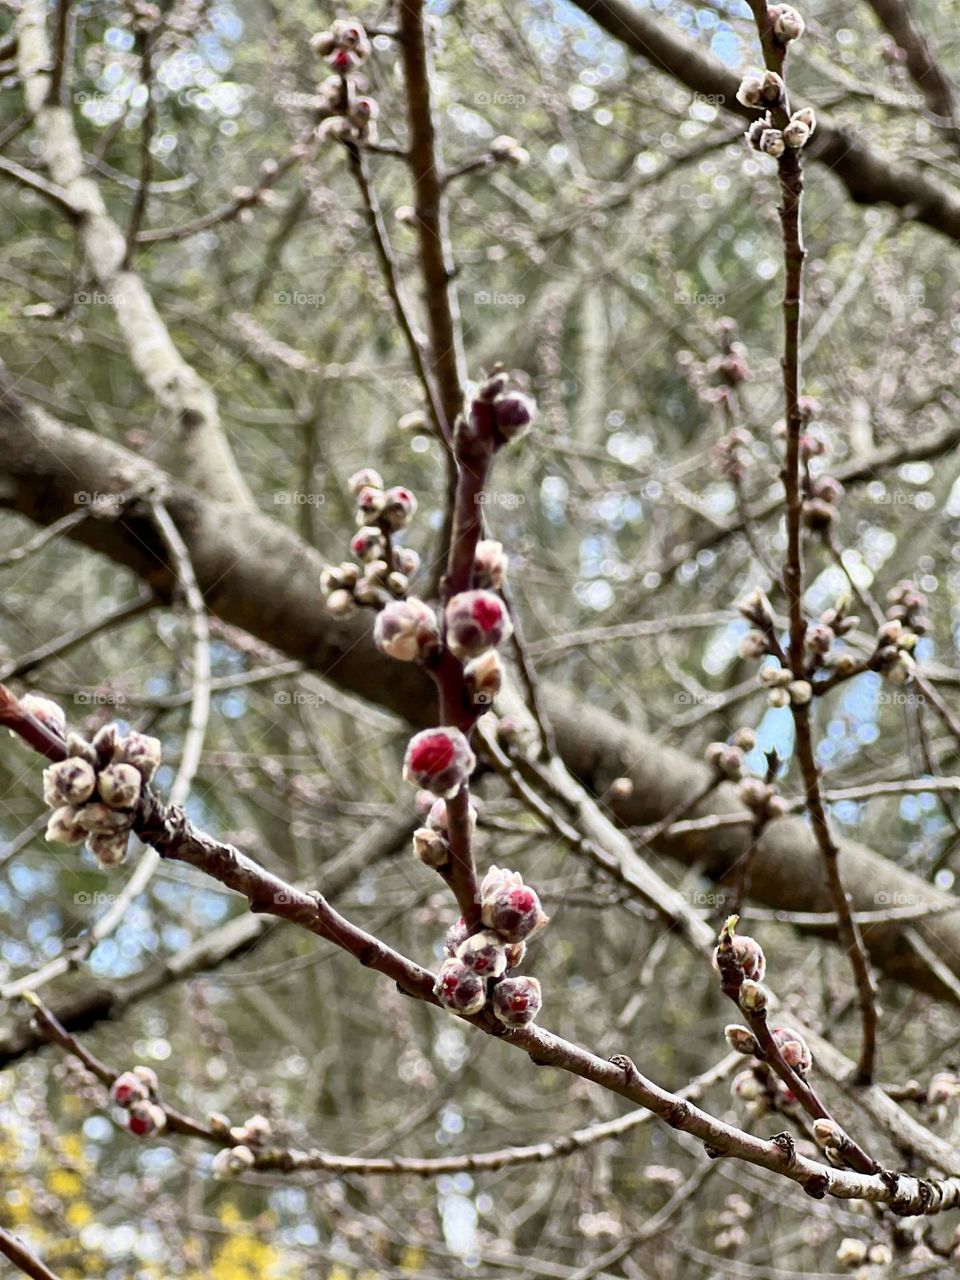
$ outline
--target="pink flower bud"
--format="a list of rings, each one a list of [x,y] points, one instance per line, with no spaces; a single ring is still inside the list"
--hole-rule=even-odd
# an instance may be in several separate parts
[[[150,1136],[163,1130],[166,1124],[166,1116],[162,1108],[149,1101],[136,1101],[130,1106],[128,1126],[131,1133],[140,1137]]]
[[[385,504],[379,518],[391,531],[397,531],[406,527],[417,510],[417,499],[411,491],[398,485],[386,491],[385,496]]]
[[[479,588],[496,590],[500,588],[506,576],[509,560],[500,541],[485,539],[477,543],[474,562],[474,575],[475,585]]]
[[[433,610],[419,599],[412,597],[405,600],[394,600],[378,613],[374,628],[374,640],[380,650],[393,658],[403,661],[421,660],[431,654],[439,644],[439,627],[437,618]]]
[[[506,957],[502,938],[491,930],[484,930],[466,938],[457,949],[456,956],[465,965],[484,978],[497,977],[506,971]]]
[[[462,658],[474,657],[488,649],[499,645],[512,634],[512,624],[505,606],[499,597],[490,591],[474,590],[460,593],[452,597],[447,604],[445,614],[447,643],[453,652]]]
[[[335,46],[335,38],[333,32],[329,30],[323,30],[314,34],[311,38],[309,43],[312,51],[318,55],[326,57],[332,52]]]
[[[765,973],[766,965],[764,954],[758,942],[752,936],[734,934],[731,940],[734,956],[739,964],[745,978],[757,982],[762,981]],[[714,952],[714,967],[719,970],[718,953]]]
[[[71,805],[59,807],[50,815],[45,832],[45,837],[48,841],[68,845],[78,845],[84,842],[87,836],[86,830],[77,821],[78,810]]]
[[[436,979],[434,993],[442,1005],[449,1010],[466,1015],[475,1014],[483,1008],[486,998],[486,983],[484,979],[457,958],[448,958],[441,966]]]
[[[105,804],[114,809],[132,809],[139,801],[141,789],[141,775],[133,765],[124,763],[115,763],[102,770],[97,778],[98,790]]]
[[[71,757],[51,765],[43,771],[43,796],[45,803],[53,807],[82,804],[91,796],[96,785],[96,775],[92,766],[83,759]]]
[[[738,1024],[729,1024],[724,1029],[724,1036],[730,1048],[739,1053],[746,1055],[757,1055],[759,1047],[757,1041],[751,1032]]]
[[[535,891],[524,884],[519,873],[504,871],[492,866],[480,886],[481,916],[484,924],[498,933],[509,942],[518,942],[532,938],[548,924],[548,917],[544,914],[538,896]]]
[[[142,779],[145,783],[151,780],[161,761],[162,747],[160,740],[154,737],[134,731],[128,734],[119,745],[117,756],[119,762],[131,765],[140,773]]]
[[[525,976],[505,977],[494,987],[492,1000],[493,1010],[498,1019],[509,1027],[523,1027],[533,1022],[540,1010],[542,1003],[540,984],[536,978]]]
[[[333,617],[344,619],[351,616],[356,612],[357,604],[352,593],[344,589],[339,589],[332,592],[327,598],[326,602],[328,611]]]
[[[412,577],[420,567],[420,556],[414,549],[406,547],[399,547],[394,550],[395,563],[398,571],[408,577]]]
[[[112,1084],[110,1092],[112,1100],[118,1105],[125,1108],[131,1106],[134,1102],[147,1101],[149,1096],[149,1091],[141,1080],[131,1071],[121,1073]]]
[[[519,390],[513,390],[498,396],[493,405],[496,427],[503,440],[510,441],[517,439],[527,431],[536,419],[537,405],[533,397]]]
[[[445,837],[439,832],[428,827],[422,827],[415,831],[413,837],[413,846],[416,857],[425,865],[435,868],[443,867],[448,863],[450,855],[449,845]]]
[[[801,1035],[793,1029],[785,1027],[774,1027],[771,1033],[774,1040],[778,1047],[785,1062],[800,1073],[806,1073],[812,1066],[812,1055]]]
[[[431,791],[436,795],[449,798],[456,794],[467,781],[476,764],[476,759],[465,736],[459,729],[452,727],[442,727],[423,731],[414,736],[408,744],[404,762],[404,776],[407,781]]]
[[[351,541],[351,553],[361,560],[366,563],[380,559],[385,552],[386,544],[382,531],[374,525],[364,525],[353,537]]]
[[[348,481],[348,486],[352,494],[359,495],[364,489],[383,490],[383,479],[377,471],[371,468],[362,468],[352,475]]]
[[[447,929],[442,946],[447,957],[455,957],[459,946],[469,937],[469,932],[462,917]]]
[[[34,693],[26,693],[19,701],[21,710],[27,713],[53,733],[61,737],[66,737],[66,719],[63,711],[58,704],[47,698]]]
[[[445,799],[439,799],[431,802],[427,817],[427,825],[435,831],[446,833],[448,829],[448,818],[447,805]],[[468,822],[471,833],[475,830],[477,821],[477,810],[472,802],[468,806]]]

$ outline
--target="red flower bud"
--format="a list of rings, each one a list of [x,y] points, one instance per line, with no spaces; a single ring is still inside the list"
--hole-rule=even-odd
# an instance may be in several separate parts
[[[404,762],[404,776],[406,780],[445,798],[454,796],[467,781],[476,764],[476,759],[465,736],[458,728],[441,727],[422,731],[414,736],[408,744]]]
[[[475,1014],[483,1008],[486,998],[486,980],[457,958],[448,958],[442,964],[437,976],[433,992],[444,1007],[452,1011],[468,1015]]]
[[[520,942],[532,937],[546,926],[548,918],[543,911],[538,896],[535,891],[524,884],[519,874],[492,866],[480,886],[482,922],[489,928],[494,930],[509,942]]]
[[[413,493],[404,487],[399,486],[388,489],[384,495],[385,503],[379,519],[392,531],[397,531],[406,527],[417,510],[417,500]]]
[[[503,978],[494,988],[492,998],[493,1010],[498,1019],[510,1027],[523,1027],[534,1021],[541,1008],[542,1001],[540,984],[536,978],[524,976]]]
[[[444,937],[443,945],[445,954],[449,957],[454,957],[459,947],[469,936],[469,932],[462,917],[448,928]]]
[[[364,519],[358,519],[358,523],[369,524],[380,516],[385,504],[385,495],[379,487],[365,486],[356,494],[358,514]]]
[[[512,624],[505,606],[499,597],[490,591],[476,590],[459,593],[452,597],[446,606],[445,615],[447,642],[452,651],[462,658],[472,658],[505,641],[512,633]]]
[[[125,1108],[129,1107],[134,1103],[148,1100],[149,1092],[145,1084],[131,1071],[121,1073],[112,1084],[110,1092],[112,1100],[118,1105]]]
[[[131,1104],[128,1126],[131,1132],[137,1136],[142,1137],[150,1136],[162,1130],[166,1124],[166,1116],[162,1108],[148,1101],[138,1101]]]
[[[405,600],[394,600],[378,613],[374,628],[374,639],[379,649],[389,656],[402,661],[413,661],[427,657],[439,645],[439,625],[434,611],[419,599],[411,597]]]
[[[359,559],[365,562],[374,561],[381,558],[385,550],[386,546],[382,531],[375,526],[365,525],[354,536],[351,541],[351,552]]]

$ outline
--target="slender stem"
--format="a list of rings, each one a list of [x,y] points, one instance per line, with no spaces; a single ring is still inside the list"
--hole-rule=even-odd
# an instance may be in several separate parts
[[[24,1274],[36,1280],[59,1280],[58,1276],[33,1254],[15,1237],[0,1227],[0,1253],[8,1259]]]

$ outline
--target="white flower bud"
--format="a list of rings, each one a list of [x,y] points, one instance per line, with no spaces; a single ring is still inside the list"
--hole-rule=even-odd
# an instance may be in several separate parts
[[[134,731],[125,736],[119,746],[116,758],[119,763],[130,765],[138,771],[144,783],[148,783],[152,778],[161,761],[162,755],[162,745],[159,739]]]
[[[65,714],[59,705],[50,699],[34,693],[27,693],[20,700],[20,709],[42,723],[52,732],[61,737],[66,737],[66,721]]]
[[[45,803],[53,807],[82,804],[91,796],[96,785],[96,775],[92,765],[79,758],[69,757],[63,761],[50,765],[43,773],[43,795]]]
[[[110,833],[97,832],[89,836],[87,840],[87,847],[101,865],[106,866],[115,866],[123,862],[126,856],[128,847],[128,832]]]
[[[50,815],[45,832],[45,837],[48,841],[72,846],[82,844],[86,839],[87,834],[85,830],[77,821],[78,810],[72,806],[67,805],[57,809]]]
[[[450,852],[449,844],[443,834],[429,827],[425,827],[415,830],[413,837],[413,846],[416,857],[427,866],[438,868],[445,866],[449,860]]]
[[[786,146],[783,133],[779,130],[774,128],[764,130],[760,137],[758,150],[776,159],[782,156]]]
[[[799,12],[791,6],[786,4],[781,4],[768,7],[768,14],[773,20],[773,30],[778,40],[784,44],[801,38],[805,30],[805,23]]]
[[[787,688],[791,704],[799,706],[807,705],[811,701],[813,692],[811,684],[805,680],[791,681]]]
[[[124,763],[114,763],[102,771],[97,778],[98,791],[104,802],[112,809],[133,809],[139,801],[141,789],[141,775],[133,765]]]
[[[854,1238],[847,1237],[841,1240],[835,1255],[836,1261],[842,1265],[851,1267],[856,1266],[864,1262],[867,1256],[867,1247],[865,1243]]]
[[[810,132],[806,124],[797,119],[791,119],[783,131],[782,135],[784,143],[788,148],[799,149],[805,145],[809,138]]]
[[[768,694],[768,703],[771,708],[779,709],[786,707],[790,704],[790,696],[787,690],[781,687],[773,687]]]
[[[357,604],[352,593],[344,589],[339,589],[332,592],[327,598],[327,609],[334,617],[344,619],[353,615],[357,609]]]
[[[214,1158],[212,1169],[214,1178],[218,1180],[224,1180],[241,1173],[253,1167],[256,1159],[253,1152],[246,1145],[239,1145],[234,1147],[221,1150]]]

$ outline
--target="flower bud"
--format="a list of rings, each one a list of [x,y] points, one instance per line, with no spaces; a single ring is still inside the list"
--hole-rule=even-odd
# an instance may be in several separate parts
[[[518,967],[522,962],[526,953],[526,942],[519,942],[517,943],[505,943],[504,947],[508,971]]]
[[[537,413],[537,404],[533,397],[519,390],[513,390],[498,396],[493,404],[496,427],[502,439],[508,442],[520,438],[535,421]]]
[[[90,833],[111,835],[129,830],[132,822],[131,814],[113,808],[100,801],[94,801],[77,810],[77,823]]]
[[[314,34],[310,39],[309,44],[312,51],[318,55],[325,57],[329,55],[335,47],[335,38],[333,32],[329,30],[323,30]]]
[[[771,708],[779,709],[787,707],[790,703],[790,696],[786,689],[782,687],[773,687],[768,694],[768,702]]]
[[[445,955],[454,958],[459,947],[469,936],[469,932],[462,917],[449,927],[445,934],[443,944]]]
[[[541,989],[537,978],[525,976],[505,977],[494,986],[492,999],[493,1011],[497,1018],[508,1027],[523,1027],[533,1022],[540,1010],[542,1003]]]
[[[618,777],[613,780],[608,789],[608,796],[614,802],[623,802],[631,798],[634,792],[634,782],[628,777]]]
[[[736,96],[738,102],[747,107],[759,108],[762,101],[761,92],[763,85],[761,75],[750,74],[743,77],[738,88]]]
[[[847,1237],[841,1240],[835,1255],[836,1261],[842,1265],[852,1267],[862,1264],[867,1259],[867,1247],[865,1243],[854,1238]]]
[[[740,640],[738,649],[740,657],[746,659],[757,659],[765,655],[768,651],[769,643],[767,637],[763,632],[756,630],[750,630]]]
[[[413,846],[416,857],[425,865],[435,868],[443,867],[448,863],[450,855],[450,848],[446,838],[439,832],[428,827],[422,827],[415,831],[413,837]]]
[[[812,653],[823,656],[827,654],[832,646],[834,635],[833,630],[821,623],[808,626],[805,635],[805,646]]]
[[[379,518],[385,526],[394,532],[406,527],[417,510],[417,500],[411,491],[401,486],[397,486],[387,490],[385,494],[385,504]]]
[[[807,705],[811,701],[813,692],[811,684],[805,680],[792,681],[787,687],[787,692],[789,695],[790,701],[793,705],[800,706]]]
[[[490,707],[501,688],[503,680],[503,668],[499,655],[495,649],[491,649],[467,663],[464,668],[464,680],[474,706],[481,707]]]
[[[758,1043],[752,1033],[738,1024],[728,1024],[724,1030],[724,1036],[730,1048],[735,1051],[744,1055],[757,1055],[759,1051]]]
[[[515,168],[523,168],[529,161],[529,153],[512,137],[505,134],[494,138],[490,145],[490,153],[494,160],[500,163],[504,163]]]
[[[339,589],[332,592],[327,598],[327,609],[333,617],[344,619],[356,613],[357,604],[352,593],[344,589]]]
[[[477,542],[473,569],[475,586],[479,588],[497,590],[501,587],[506,576],[509,560],[500,542],[492,539],[484,539]]]
[[[792,118],[785,127],[782,133],[783,142],[787,148],[801,149],[809,139],[810,131],[802,121]]]
[[[425,431],[429,425],[427,415],[421,410],[413,410],[401,416],[398,420],[396,425],[398,430],[402,432],[413,431]],[[395,216],[398,221],[414,224],[417,218],[416,210],[409,206],[400,206],[395,211]]]
[[[491,930],[484,930],[466,938],[457,949],[456,956],[465,965],[484,978],[498,977],[506,971],[506,957],[503,939],[496,933]]]
[[[746,977],[739,988],[739,1003],[741,1008],[748,1012],[761,1012],[767,1007],[768,997],[763,987],[757,982]]]
[[[414,549],[406,547],[399,547],[394,549],[394,556],[397,570],[408,577],[412,577],[420,567],[420,556]]]
[[[804,107],[794,112],[791,119],[800,121],[806,125],[810,134],[814,132],[816,128],[816,118],[814,109],[810,107]]]
[[[739,796],[744,805],[753,810],[762,810],[767,808],[773,793],[772,787],[761,779],[752,777],[743,779],[738,789]]]
[[[732,743],[742,751],[747,752],[753,751],[757,743],[756,733],[752,728],[744,726],[736,730],[732,737]]]
[[[62,737],[66,737],[66,719],[65,714],[59,705],[50,699],[34,693],[26,693],[19,701],[20,708],[42,724],[55,735]]]
[[[371,525],[363,525],[353,537],[351,541],[351,553],[365,563],[381,559],[386,549],[386,543],[383,533],[378,527]]]
[[[139,801],[141,789],[141,775],[132,764],[115,763],[102,770],[97,778],[97,788],[105,804],[114,809],[133,809]]]
[[[149,1097],[149,1092],[145,1085],[133,1072],[128,1071],[120,1074],[111,1085],[110,1096],[117,1105],[126,1108],[137,1102],[147,1101]]]
[[[134,731],[132,731],[120,742],[117,757],[118,762],[131,765],[138,771],[144,783],[148,783],[152,778],[161,761],[162,747],[160,740],[154,737]]]
[[[77,820],[78,810],[72,806],[66,805],[58,808],[50,815],[45,832],[45,837],[48,841],[68,845],[80,845],[86,840],[87,833]]]
[[[166,1125],[166,1115],[162,1108],[154,1103],[147,1101],[137,1101],[130,1105],[128,1127],[130,1132],[139,1137],[146,1137],[162,1131]]]
[[[745,978],[757,982],[762,981],[765,973],[766,964],[764,954],[759,944],[753,937],[746,935],[734,934],[730,940],[735,958],[741,969]],[[719,970],[718,949],[714,954],[714,967]]]
[[[499,645],[509,638],[513,629],[506,607],[498,596],[487,590],[473,590],[457,594],[448,601],[445,612],[446,636],[450,649],[461,658],[474,657],[488,649]]]
[[[783,133],[779,130],[774,128],[767,128],[760,134],[758,150],[775,158],[782,156],[786,147]]]
[[[755,1101],[763,1095],[763,1090],[753,1070],[747,1069],[737,1074],[731,1082],[731,1092],[733,1096],[741,1101],[748,1102]]]
[[[508,941],[517,942],[532,938],[548,924],[548,918],[543,912],[539,898],[535,891],[523,883],[519,873],[506,871],[492,866],[480,884],[481,918],[484,924],[498,933]]]
[[[239,1145],[234,1147],[222,1149],[214,1158],[212,1168],[214,1179],[223,1180],[244,1172],[254,1166],[256,1158],[253,1152],[245,1145]]]
[[[820,532],[829,529],[836,517],[837,512],[833,505],[819,497],[813,497],[804,501],[802,505],[802,514],[806,527],[815,532]]]
[[[899,685],[910,683],[916,674],[916,663],[909,653],[900,651],[891,665],[885,669],[883,673],[890,682]]]
[[[84,760],[76,757],[69,757],[63,761],[50,765],[43,773],[43,796],[45,803],[53,807],[80,805],[90,798],[96,785],[96,775],[92,766]]]
[[[486,983],[484,979],[456,957],[445,959],[439,970],[434,987],[434,993],[441,1004],[451,1011],[467,1015],[475,1014],[483,1008],[486,998]]]
[[[151,1097],[155,1097],[159,1089],[159,1081],[156,1072],[151,1068],[145,1065],[139,1064],[134,1066],[132,1074],[141,1084]]]
[[[825,1149],[832,1148],[837,1149],[843,1145],[844,1136],[843,1131],[833,1119],[819,1118],[813,1122],[813,1131],[814,1137],[818,1144]]]
[[[800,1073],[804,1073],[812,1068],[812,1056],[808,1047],[800,1034],[791,1028],[783,1027],[772,1028],[772,1036],[779,1049],[785,1062]]]
[[[441,727],[420,732],[411,739],[406,750],[404,765],[404,776],[407,781],[446,798],[454,796],[467,781],[476,764],[476,759],[465,736],[459,729],[452,727]]]
[[[448,829],[448,814],[446,800],[442,799],[433,800],[431,796],[431,801],[427,816],[427,826],[436,832],[446,833]],[[468,806],[468,819],[469,829],[471,833],[475,830],[477,821],[477,810],[472,802]]]
[[[803,18],[795,8],[786,4],[768,6],[768,16],[773,20],[773,32],[780,43],[785,44],[798,39],[804,34],[805,26]]]
[[[75,731],[67,733],[66,744],[67,757],[80,759],[91,765],[95,766],[98,762],[98,758],[91,742],[82,734]]]
[[[385,495],[381,489],[370,486],[364,486],[357,495],[357,524],[362,527],[370,525],[380,517],[385,505]],[[355,550],[354,554],[361,554]]]
[[[115,866],[123,862],[126,856],[128,847],[128,832],[108,833],[98,832],[87,836],[87,847],[93,855],[102,866]]]
[[[765,70],[763,74],[760,94],[763,101],[771,106],[782,104],[785,97],[785,86],[783,80],[775,71]]]
[[[756,588],[738,603],[737,607],[742,616],[756,627],[765,628],[772,626],[775,620],[772,607],[765,593],[760,588]]]
[[[348,487],[353,495],[359,495],[363,489],[383,490],[384,483],[380,473],[371,468],[362,468],[353,474],[348,481]]]
[[[402,661],[422,660],[431,654],[439,644],[439,627],[437,618],[433,610],[421,600],[413,597],[404,600],[394,600],[378,613],[374,628],[374,640],[380,650],[389,656]]]
[[[272,1126],[270,1120],[264,1115],[257,1113],[247,1119],[242,1127],[244,1137],[243,1142],[255,1147],[264,1144],[272,1134]]]

